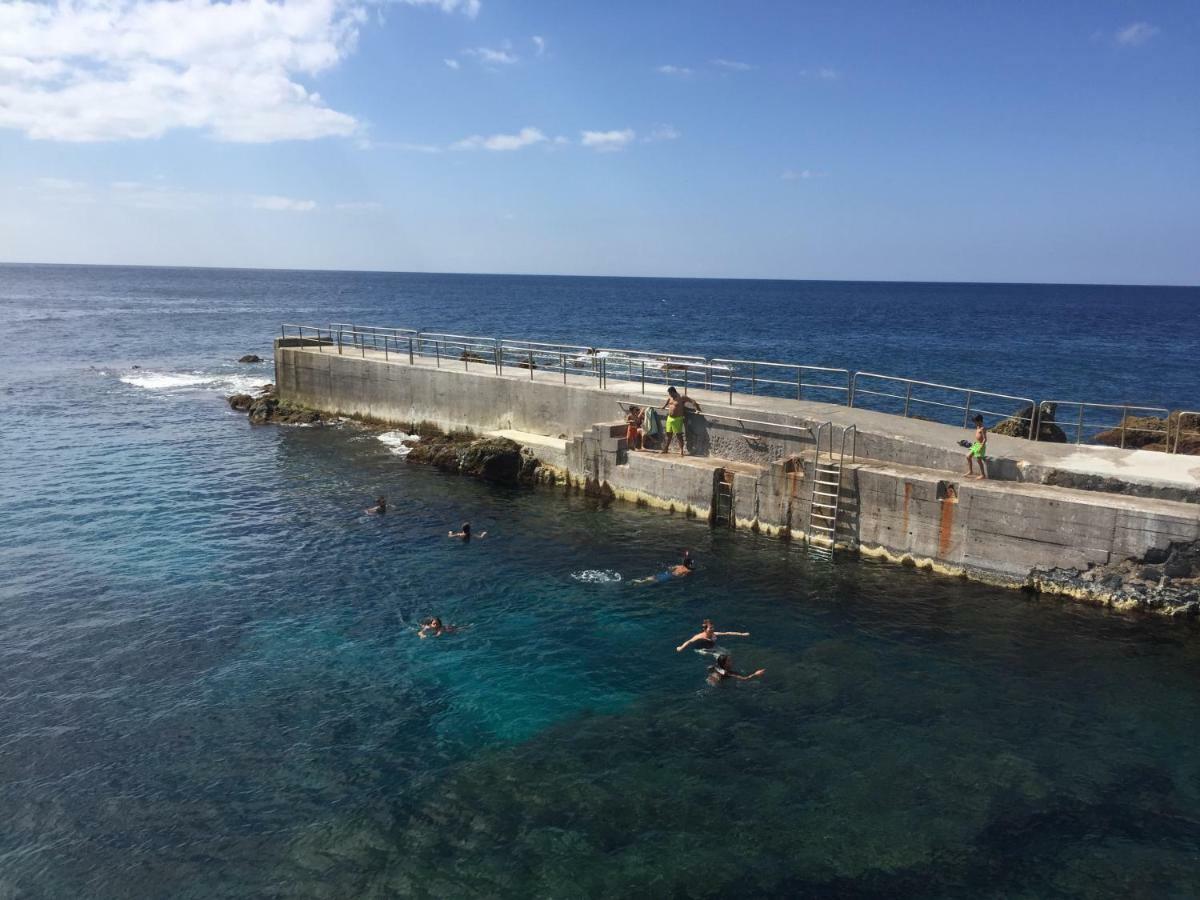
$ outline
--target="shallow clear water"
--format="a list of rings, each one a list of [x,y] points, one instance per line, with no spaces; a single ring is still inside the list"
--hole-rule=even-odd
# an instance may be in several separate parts
[[[137,291],[101,269],[33,277],[0,285],[0,299],[29,357],[3,356],[0,513],[0,896],[810,896],[1179,897],[1200,895],[1200,636],[1194,628],[1130,618],[869,562],[815,563],[781,542],[623,505],[606,509],[557,489],[505,490],[407,465],[388,442],[354,429],[255,429],[223,406],[222,391],[270,380],[270,369],[227,362],[266,345],[268,333],[292,302],[306,315],[339,319],[334,277],[255,273],[244,292],[198,272],[145,274],[159,286]],[[762,682],[707,688],[704,657],[673,650],[706,616],[752,637],[726,641],[742,669],[767,668]],[[685,546],[698,555],[699,571],[689,580],[641,588],[631,579],[655,571]],[[467,627],[458,635],[423,642],[412,633],[419,618],[436,613]],[[491,535],[466,547],[444,536],[466,518]],[[393,507],[383,519],[359,512],[382,490]]]

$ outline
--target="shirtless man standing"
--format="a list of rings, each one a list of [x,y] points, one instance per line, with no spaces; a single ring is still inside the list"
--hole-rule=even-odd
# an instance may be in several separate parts
[[[685,427],[686,408],[690,405],[698,413],[702,411],[699,405],[691,398],[685,395],[681,396],[673,385],[668,390],[668,397],[663,406],[667,411],[667,417],[665,425],[665,441],[661,453],[665,454],[669,451],[673,437],[677,434],[679,438],[680,456],[686,455]]]

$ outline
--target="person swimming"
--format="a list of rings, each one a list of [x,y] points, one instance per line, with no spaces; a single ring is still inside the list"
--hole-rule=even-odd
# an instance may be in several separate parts
[[[435,616],[423,621],[417,633],[420,638],[435,637],[444,635],[457,633],[459,629],[458,626],[444,624],[440,618]]]
[[[741,681],[746,681],[761,677],[765,674],[765,669],[760,669],[746,676],[735,669],[732,658],[727,654],[719,655],[714,664],[708,667],[706,680],[708,684],[715,686],[730,678]]]
[[[722,632],[715,631],[712,621],[706,618],[702,623],[702,630],[676,648],[676,652],[680,652],[692,645],[699,653],[710,653],[716,649],[716,638],[722,636],[739,636],[750,637],[750,632],[736,632],[732,631]]]
[[[381,515],[386,513],[386,496],[380,495],[376,500],[376,505],[363,511],[367,514],[377,514]]]
[[[688,550],[684,550],[681,562],[653,575],[634,580],[633,584],[642,584],[654,582],[664,582],[675,578],[689,576],[695,568],[695,562]]]
[[[470,523],[465,521],[461,526],[461,530],[457,532],[452,531],[448,533],[448,537],[454,539],[459,539],[464,542],[469,542],[473,536]],[[474,536],[479,539],[483,539],[487,536],[487,532],[483,531]]]

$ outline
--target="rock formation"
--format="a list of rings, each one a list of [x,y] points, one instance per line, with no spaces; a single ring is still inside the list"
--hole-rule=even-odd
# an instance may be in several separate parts
[[[226,398],[232,410],[247,411],[250,424],[318,425],[325,424],[326,418],[319,412],[279,400],[274,385],[266,384],[257,396],[239,392]]]
[[[991,433],[1016,437],[1027,438],[1031,435],[1031,422],[1036,420],[1038,441],[1065,443],[1067,438],[1063,430],[1055,423],[1056,405],[1044,403],[1037,407],[1027,405],[1009,418],[1002,421],[991,428]]]
[[[1173,543],[1167,550],[1153,550],[1140,560],[1132,559],[1091,568],[1085,571],[1064,568],[1038,569],[1031,573],[1029,587],[1043,593],[1066,595],[1123,610],[1144,610],[1172,616],[1195,617],[1200,614],[1200,542]]]
[[[262,359],[258,355],[252,354],[246,354],[239,358],[237,362],[245,364],[262,362]]]

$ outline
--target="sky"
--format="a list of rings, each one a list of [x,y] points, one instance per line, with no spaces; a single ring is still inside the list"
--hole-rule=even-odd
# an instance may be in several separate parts
[[[25,262],[811,279],[1200,284],[1200,2],[876,2],[397,0],[0,0],[0,261]]]

